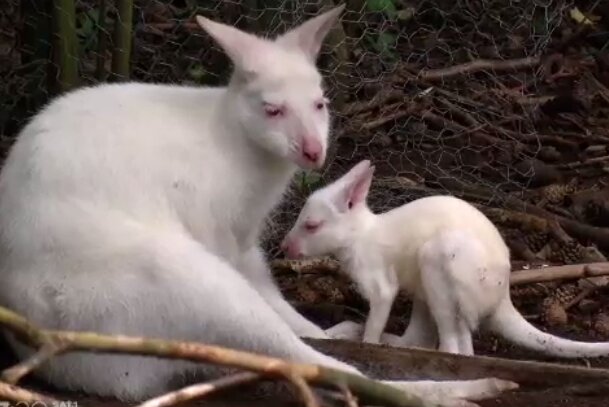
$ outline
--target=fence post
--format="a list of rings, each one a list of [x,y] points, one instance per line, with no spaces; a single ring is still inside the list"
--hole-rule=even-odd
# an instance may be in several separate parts
[[[130,73],[130,64],[132,36],[133,0],[118,0],[118,14],[115,23],[113,41],[112,72],[112,81],[121,81],[129,79]]]
[[[64,92],[70,90],[78,85],[78,47],[75,24],[76,24],[74,0],[54,0],[53,7],[54,40],[53,55],[53,59],[57,69],[57,83],[59,92]]]

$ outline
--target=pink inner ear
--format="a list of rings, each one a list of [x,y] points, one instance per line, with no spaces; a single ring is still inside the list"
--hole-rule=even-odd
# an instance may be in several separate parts
[[[374,167],[371,167],[356,178],[349,189],[347,199],[347,205],[349,209],[356,205],[363,203],[366,199],[370,188]]]

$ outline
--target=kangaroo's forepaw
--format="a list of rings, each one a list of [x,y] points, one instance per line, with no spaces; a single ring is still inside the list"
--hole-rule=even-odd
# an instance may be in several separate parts
[[[352,321],[347,320],[333,326],[325,331],[328,336],[333,339],[340,339],[356,341],[361,340],[363,334],[364,328],[362,324],[359,324]]]

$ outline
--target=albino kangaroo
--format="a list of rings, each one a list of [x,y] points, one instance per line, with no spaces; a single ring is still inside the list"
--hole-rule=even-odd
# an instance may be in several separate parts
[[[472,333],[481,324],[519,345],[556,356],[576,357],[609,355],[609,343],[590,343],[567,340],[542,332],[530,324],[520,315],[511,302],[509,288],[510,262],[509,250],[496,227],[475,207],[462,200],[448,196],[436,196],[419,199],[382,214],[374,214],[367,206],[366,199],[374,171],[368,160],[364,160],[335,182],[314,192],[308,199],[295,224],[281,245],[290,257],[335,254],[370,304],[370,312],[364,327],[363,340],[367,342],[380,342],[395,296],[400,288],[407,290],[415,299],[410,323],[401,339],[390,334],[383,337],[384,342],[400,346],[436,347],[439,335],[439,349],[450,353],[473,354]]]
[[[199,341],[360,373],[355,368],[319,352],[304,343],[298,336],[325,338],[329,335],[297,313],[282,296],[273,281],[258,242],[266,216],[278,202],[297,168],[316,168],[324,164],[329,126],[329,114],[315,61],[324,37],[338,18],[343,6],[315,17],[271,41],[198,16],[198,23],[224,50],[234,63],[234,71],[227,88],[186,87],[132,83],[108,85],[78,90],[54,100],[25,127],[11,151],[0,176],[0,303],[22,314],[43,327]],[[219,373],[210,366],[134,356],[71,354],[53,360],[40,370],[41,376],[58,387],[129,400],[140,400],[168,390],[184,375]],[[514,383],[492,379],[459,382],[390,382],[445,405],[469,405],[465,399],[485,398],[514,387]],[[22,359],[31,353],[8,335],[12,345]]]

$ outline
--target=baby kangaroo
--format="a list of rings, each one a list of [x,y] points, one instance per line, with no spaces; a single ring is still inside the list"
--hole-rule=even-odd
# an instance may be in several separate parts
[[[527,322],[511,303],[509,288],[510,262],[509,250],[496,227],[475,207],[462,200],[448,196],[436,196],[419,199],[381,214],[375,214],[368,207],[366,201],[374,170],[369,161],[363,160],[335,182],[314,192],[308,199],[295,224],[282,243],[282,247],[289,257],[315,256],[333,253],[370,303],[370,312],[365,324],[363,338],[365,342],[380,342],[397,291],[404,288],[413,298],[413,309],[410,323],[402,337],[383,334],[383,341],[393,345],[437,348],[446,352],[473,355],[472,332],[481,325],[519,345],[548,354],[564,357],[593,357],[609,354],[609,343],[591,343],[571,341],[542,332]]]

